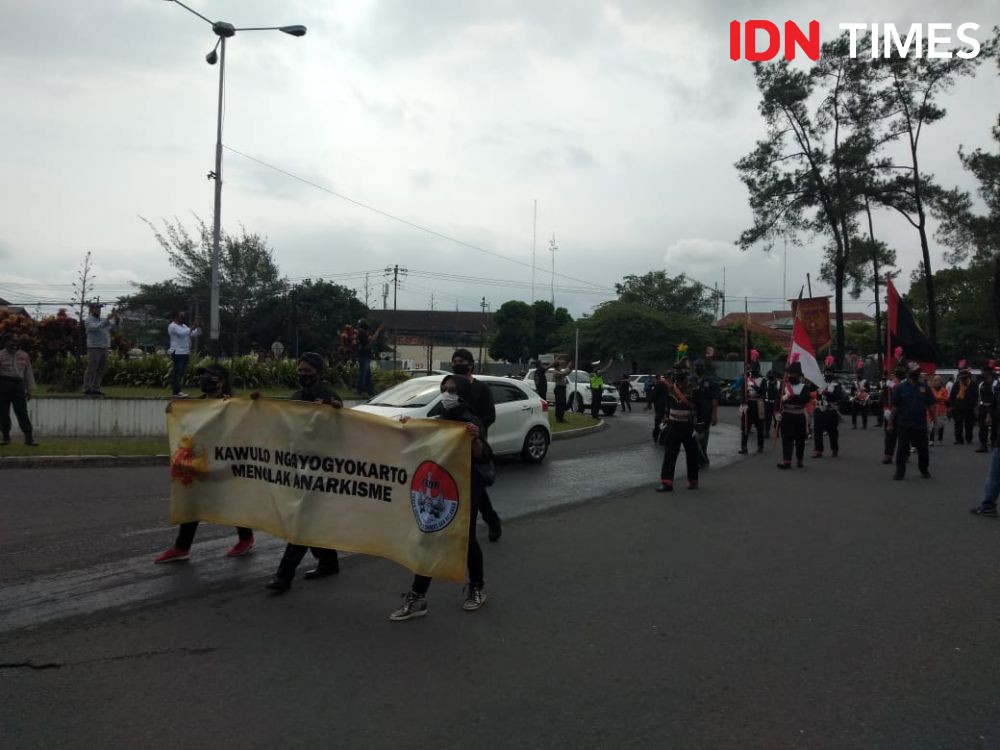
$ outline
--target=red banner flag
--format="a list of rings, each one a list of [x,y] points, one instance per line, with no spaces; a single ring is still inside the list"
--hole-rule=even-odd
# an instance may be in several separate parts
[[[826,349],[832,344],[832,335],[830,315],[830,297],[814,297],[792,300],[793,317],[801,322],[813,350],[817,354]]]

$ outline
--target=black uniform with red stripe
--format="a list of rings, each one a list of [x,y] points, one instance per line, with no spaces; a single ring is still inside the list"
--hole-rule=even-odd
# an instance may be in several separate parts
[[[826,382],[820,384],[817,393],[818,402],[815,414],[815,428],[814,432],[815,442],[813,457],[821,457],[824,450],[824,435],[828,436],[832,455],[836,457],[839,451],[839,425],[840,419],[839,406],[844,396],[844,391],[841,385],[831,371],[825,373]]]

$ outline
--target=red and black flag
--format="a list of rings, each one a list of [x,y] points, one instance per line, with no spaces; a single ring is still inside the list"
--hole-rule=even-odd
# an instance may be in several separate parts
[[[891,372],[897,359],[897,350],[901,348],[903,357],[921,364],[921,369],[933,371],[939,358],[936,349],[918,325],[909,307],[903,302],[893,284],[891,279],[887,279],[887,304],[887,342],[888,346],[887,369]]]

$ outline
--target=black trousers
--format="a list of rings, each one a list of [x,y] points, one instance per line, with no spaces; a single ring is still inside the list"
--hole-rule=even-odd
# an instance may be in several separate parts
[[[621,403],[622,412],[627,411],[631,412],[631,402],[630,393],[627,391],[619,391],[619,395]]]
[[[763,451],[764,441],[764,421],[759,412],[758,401],[752,400],[746,404],[746,411],[741,422],[741,450],[746,452],[750,430],[756,428],[758,449]]]
[[[601,407],[601,402],[603,393],[603,389],[595,389],[591,388],[592,403],[591,404],[591,414],[592,418],[597,419],[599,415]]]
[[[320,568],[335,568],[340,567],[337,550],[315,547],[308,547],[304,545],[288,544],[285,549],[277,571],[276,576],[285,580],[290,581],[294,578],[297,567],[303,561],[306,551],[310,549]]]
[[[883,425],[884,429],[884,455],[886,459],[891,459],[894,455],[897,442],[897,430],[889,426],[889,424],[886,420]]]
[[[988,425],[986,421],[988,413],[985,407],[980,407],[977,421],[978,423],[978,437],[980,446],[984,448],[989,448],[992,444],[996,442],[996,438],[997,434],[995,425]]]
[[[765,401],[764,412],[764,428],[765,438],[770,438],[771,433],[774,422],[775,403],[771,401]]]
[[[654,411],[654,425],[652,435],[654,442],[659,442],[661,431],[661,426],[665,417],[665,412]]]
[[[786,465],[791,463],[793,451],[798,462],[802,462],[804,458],[807,429],[806,414],[783,414],[781,420],[781,429],[783,460]]]
[[[928,434],[925,427],[900,427],[896,429],[898,436],[895,461],[896,473],[901,476],[905,474],[906,464],[909,458],[911,445],[916,447],[918,458],[918,467],[922,472],[929,469],[929,457]]]
[[[700,452],[693,423],[673,421],[668,420],[666,427],[664,459],[661,468],[661,482],[665,484],[672,484],[677,460],[679,456],[680,449],[683,445],[685,453],[688,482],[698,482],[699,460]]]
[[[12,425],[9,411],[12,407],[19,426],[27,441],[32,440],[33,428],[27,410],[27,403],[24,382],[21,378],[5,377],[0,377],[0,432],[5,439],[9,439]]]
[[[190,550],[200,522],[197,521],[180,524],[174,546],[183,550]],[[237,527],[238,538],[242,541],[253,539],[254,535],[252,529],[241,527]]]
[[[474,492],[470,518],[469,536],[467,558],[467,564],[470,584],[480,587],[484,586],[484,566],[482,550],[476,536],[476,526],[478,514],[480,509],[478,500],[481,500],[481,496],[477,499],[478,492]],[[432,578],[425,576],[415,575],[411,587],[413,592],[423,595],[427,594]]]
[[[828,410],[817,411],[816,419],[815,442],[815,451],[822,453],[824,449],[824,434],[828,435],[830,444],[831,450],[835,452],[839,451],[839,415],[836,411]]]
[[[566,385],[554,385],[555,409],[555,417],[557,422],[565,422],[566,402]]]
[[[974,413],[970,411],[960,410],[954,411],[955,438],[955,442],[960,444],[965,443],[972,443],[974,422],[975,422]]]
[[[694,428],[699,447],[699,468],[706,469],[710,464],[707,450],[710,437],[710,431],[711,425],[709,421],[705,421],[696,423]]]
[[[851,412],[852,426],[856,427],[859,415],[861,418],[863,429],[867,429],[868,421],[868,407],[867,403],[862,404],[856,401],[852,401],[851,408]]]

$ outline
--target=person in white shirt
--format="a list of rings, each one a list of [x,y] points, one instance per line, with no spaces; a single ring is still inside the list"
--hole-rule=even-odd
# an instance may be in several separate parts
[[[119,323],[119,318],[114,308],[106,319],[101,319],[101,304],[95,302],[89,306],[89,316],[83,320],[86,333],[88,357],[88,365],[84,378],[83,389],[84,395],[95,396],[103,396],[101,389],[102,378],[107,365],[108,355],[111,344],[111,332],[115,330]]]
[[[182,392],[183,381],[189,363],[191,347],[191,340],[201,335],[200,320],[195,320],[192,328],[187,327],[185,313],[178,311],[175,315],[173,320],[168,326],[168,332],[170,340],[169,354],[172,360],[172,393],[174,397],[183,398],[188,395]]]

